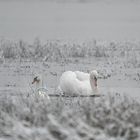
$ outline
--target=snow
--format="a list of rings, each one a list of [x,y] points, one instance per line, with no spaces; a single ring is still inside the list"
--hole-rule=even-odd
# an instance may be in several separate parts
[[[139,54],[139,42],[134,42],[130,41],[124,42],[98,42],[98,41],[78,43],[67,43],[60,40],[49,41],[43,44],[38,40],[33,44],[24,43],[23,41],[18,42],[2,40],[0,46],[3,52],[2,56],[4,60],[0,65],[0,75],[1,79],[0,86],[0,133],[3,139],[19,139],[23,138],[28,139],[43,139],[47,137],[49,139],[65,139],[69,140],[74,139],[92,139],[94,138],[98,140],[116,140],[139,139],[140,131],[139,112],[140,108],[139,104],[140,94],[139,96],[140,84],[139,73],[140,69]],[[36,93],[34,85],[31,84],[35,74],[46,74],[44,76],[47,86],[47,92],[44,94],[59,94],[57,89],[60,77],[63,72],[68,70],[88,72],[93,69],[97,69],[99,76],[98,83],[100,94],[104,95],[103,97],[95,99],[91,98],[65,98],[53,97],[41,96]],[[27,49],[30,45],[31,49]],[[17,55],[19,57],[12,57]],[[42,48],[44,53],[42,53]]]
[[[47,2],[43,0],[30,1],[6,1],[0,0],[0,79],[0,140],[26,139],[53,140],[126,140],[139,140],[140,136],[140,93],[140,43],[139,39],[140,33],[140,4],[138,0],[129,0],[118,1],[104,0],[96,1],[88,0],[87,4],[85,1],[79,2],[69,1],[65,2],[59,1]],[[76,71],[88,72],[95,69],[99,72],[98,84],[100,93],[105,96],[96,98],[83,97],[69,98],[51,97],[49,98],[36,93],[36,87],[30,83],[36,74],[44,74],[47,91],[43,94],[59,94],[58,87],[60,75],[67,70]]]

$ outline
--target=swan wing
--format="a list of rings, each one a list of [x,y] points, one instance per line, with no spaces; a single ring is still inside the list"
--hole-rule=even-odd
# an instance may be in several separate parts
[[[89,74],[84,72],[79,71],[75,71],[76,76],[78,80],[82,81],[89,80]]]
[[[60,85],[59,85],[61,89],[64,93],[65,94],[73,94],[79,92],[77,91],[78,87],[77,80],[75,73],[71,71],[66,71],[68,72],[64,72],[60,78]]]
[[[87,73],[76,71],[74,72],[70,71],[66,71],[68,72],[64,72],[60,78],[60,83],[59,87],[60,87],[64,94],[73,95],[75,94],[78,95],[76,94],[81,95],[87,95],[94,94],[92,90],[89,78],[89,74]]]

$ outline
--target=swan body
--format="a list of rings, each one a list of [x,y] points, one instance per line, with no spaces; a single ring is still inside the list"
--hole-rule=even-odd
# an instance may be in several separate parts
[[[79,71],[75,71],[75,72],[77,79],[79,79],[81,81],[89,80],[89,75],[90,77],[89,73],[87,73]]]
[[[82,72],[77,71],[73,72],[74,71],[68,71],[64,72],[60,78],[60,83],[59,87],[65,95],[66,94],[80,94],[78,95],[85,94],[96,94],[98,90],[97,84],[97,80],[98,74],[96,70],[92,71],[91,70],[90,74]]]

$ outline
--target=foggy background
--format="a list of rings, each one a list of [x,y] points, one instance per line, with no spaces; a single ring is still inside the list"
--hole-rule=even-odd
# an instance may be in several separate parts
[[[135,40],[139,39],[140,33],[140,2],[137,0],[34,0],[36,1],[30,0],[0,0],[0,38],[5,37],[14,40],[23,39],[27,41],[33,41],[34,38],[37,37],[44,41],[48,39],[52,39],[77,40],[85,40],[94,38],[104,40]]]

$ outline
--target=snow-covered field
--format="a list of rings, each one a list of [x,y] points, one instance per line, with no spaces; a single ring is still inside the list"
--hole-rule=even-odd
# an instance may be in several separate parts
[[[0,140],[80,140],[140,140],[140,38],[140,2],[137,0],[74,0],[70,1],[58,0],[34,0],[27,1],[25,0],[0,0],[0,90]],[[45,79],[44,83],[47,88],[46,94],[59,94],[57,89],[60,77],[63,72],[68,70],[88,72],[93,69],[97,70],[99,74],[98,83],[100,94],[105,95],[97,98],[82,97],[68,98],[53,97],[41,96],[35,92],[36,87],[30,83],[36,75],[41,74]]]
[[[35,95],[36,94],[30,95],[25,94],[22,96],[10,96],[4,93],[0,98],[0,138],[3,140],[9,140],[18,139],[16,140],[28,139],[32,140],[36,139],[45,140],[45,139],[52,140],[56,139],[57,140],[111,140],[139,140],[140,136],[140,104],[133,100],[126,97],[114,96],[102,97],[97,99],[91,98],[54,98],[50,101],[47,97],[43,97]]]
[[[98,81],[99,83],[100,91],[104,93],[113,91],[118,92],[122,94],[125,93],[129,95],[140,99],[139,91],[140,87],[140,51],[139,47],[140,43],[132,41],[120,42],[102,42],[94,40],[89,41],[81,43],[70,43],[58,40],[54,41],[48,41],[44,44],[41,44],[40,40],[36,39],[33,44],[29,44],[22,41],[13,42],[6,40],[1,40],[1,56],[0,75],[2,80],[0,84],[1,91],[6,90],[21,91],[28,91],[34,88],[31,84],[32,80],[35,75],[40,74],[44,75],[46,80],[45,82],[47,87],[52,90],[57,88],[61,74],[65,71],[70,70],[77,70],[85,72],[88,72],[94,69],[98,71],[100,76]]]
[[[140,114],[140,93],[139,95],[140,87],[140,52],[139,48],[140,42],[129,41],[125,42],[102,42],[94,40],[81,43],[68,42],[59,40],[53,41],[47,41],[45,44],[41,43],[39,39],[36,39],[33,44],[29,44],[23,41],[19,41],[15,42],[2,39],[0,44],[1,54],[0,75],[1,79],[0,86],[0,137],[3,139],[56,139],[64,140],[62,139],[75,140],[79,139],[92,140],[92,139],[99,140],[132,140],[140,138],[140,124],[139,120]],[[47,97],[42,98],[33,92],[35,88],[31,83],[36,74],[43,74],[45,78],[45,82],[48,90],[46,94],[56,94],[60,76],[65,70],[79,70],[85,72],[87,72],[96,68],[100,76],[98,80],[100,93],[106,96],[99,98],[64,98],[52,97],[49,101]]]

